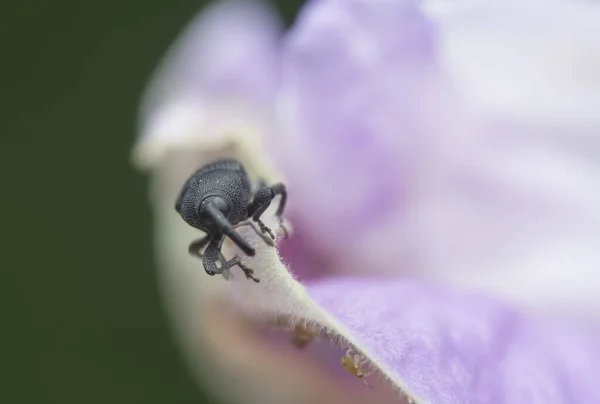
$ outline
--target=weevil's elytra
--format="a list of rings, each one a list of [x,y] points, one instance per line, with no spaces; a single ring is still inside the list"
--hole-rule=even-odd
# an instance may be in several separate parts
[[[237,256],[228,261],[220,253],[225,237],[230,238],[247,256],[255,256],[255,250],[234,228],[249,223],[262,238],[272,245],[273,232],[259,219],[277,195],[282,196],[276,214],[281,224],[287,196],[286,187],[281,182],[270,186],[261,184],[253,194],[249,178],[243,165],[233,159],[221,159],[202,167],[189,178],[184,185],[175,204],[175,209],[187,224],[206,233],[204,238],[193,241],[189,247],[189,252],[202,259],[205,270],[209,275],[213,276],[237,265],[243,270],[247,278],[259,282],[253,275],[254,271],[241,263],[241,259]],[[218,262],[222,263],[220,267],[216,266]],[[259,225],[257,230],[253,223]]]

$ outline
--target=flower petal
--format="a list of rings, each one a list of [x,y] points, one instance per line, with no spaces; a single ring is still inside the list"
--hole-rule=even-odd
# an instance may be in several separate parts
[[[201,262],[187,253],[187,245],[202,234],[181,220],[174,210],[174,203],[184,181],[200,166],[220,157],[235,157],[244,163],[249,173],[270,180],[276,175],[262,149],[262,139],[271,128],[272,100],[279,82],[280,42],[282,29],[275,14],[262,2],[238,0],[217,2],[201,11],[193,20],[174,45],[153,78],[144,97],[140,115],[140,136],[133,152],[133,159],[138,168],[151,170],[151,197],[154,213],[154,230],[161,290],[178,338],[194,371],[205,372],[212,364],[207,358],[203,341],[206,332],[218,333],[213,324],[206,324],[206,312],[223,293],[227,285],[221,278],[207,278]],[[220,360],[226,362],[231,358],[221,354]],[[218,339],[226,339],[227,335],[218,335]]]
[[[426,402],[435,403],[596,403],[600,398],[600,388],[596,380],[600,370],[600,334],[589,330],[579,330],[569,324],[551,324],[526,318],[509,308],[483,297],[472,295],[461,295],[435,286],[404,280],[380,280],[355,278],[325,281],[307,287],[309,294],[328,314],[345,327],[362,349],[387,372],[391,379]]]
[[[544,319],[527,316],[512,308],[482,295],[462,293],[423,282],[397,278],[333,278],[315,281],[304,286],[298,283],[280,262],[274,249],[265,245],[261,239],[249,229],[240,231],[258,251],[254,258],[244,258],[244,263],[255,270],[260,283],[256,284],[246,279],[240,271],[232,274],[230,299],[248,316],[265,319],[278,313],[315,323],[348,343],[398,388],[416,402],[447,403],[510,403],[517,402],[540,403],[595,403],[600,397],[600,388],[595,380],[600,371],[600,330],[582,327],[579,323]],[[272,227],[274,218],[270,214],[267,221]]]
[[[137,165],[143,168],[148,168],[156,164],[168,150],[195,147],[215,148],[239,140],[236,136],[247,136],[249,131],[260,139],[271,127],[273,96],[279,84],[280,44],[282,29],[275,14],[262,2],[232,0],[215,3],[197,16],[170,51],[155,75],[145,95],[141,113],[141,137],[134,152],[134,158]]]
[[[537,0],[504,0],[476,1],[471,0],[458,2],[436,1],[423,2],[428,14],[440,32],[439,61],[450,74],[457,85],[472,98],[479,108],[502,112],[507,115],[529,121],[541,121],[559,123],[599,124],[600,86],[600,47],[596,38],[600,37],[600,3],[591,1]]]
[[[409,186],[407,180],[419,156],[418,145],[420,128],[415,117],[421,114],[424,104],[431,101],[427,89],[431,83],[434,58],[431,26],[410,1],[377,0],[361,0],[341,1],[334,0],[309,3],[288,36],[284,53],[283,84],[279,97],[281,131],[273,141],[272,150],[290,183],[294,206],[306,228],[325,250],[338,252],[352,242],[354,235],[385,220],[389,212],[403,206],[403,198]]]
[[[290,182],[290,213],[296,223],[301,221],[306,243],[327,258],[339,273],[405,273],[480,290],[535,311],[600,320],[600,281],[598,245],[600,238],[600,126],[591,118],[600,116],[600,102],[595,102],[598,46],[590,33],[599,26],[585,12],[597,17],[598,6],[579,2],[549,1],[542,8],[539,1],[434,2],[425,16],[410,1],[324,0],[312,4],[300,18],[287,43],[283,72],[281,143],[274,142],[280,165]],[[562,35],[573,40],[573,47],[554,47],[553,37]],[[585,82],[568,83],[578,77]],[[501,72],[489,68],[493,62]]]

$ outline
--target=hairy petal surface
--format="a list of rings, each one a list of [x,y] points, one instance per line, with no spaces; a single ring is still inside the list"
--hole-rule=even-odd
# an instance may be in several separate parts
[[[600,371],[600,329],[585,328],[575,323],[529,317],[509,306],[479,294],[468,294],[427,283],[403,278],[335,277],[313,281],[303,286],[297,282],[279,260],[275,250],[266,246],[253,232],[244,230],[243,234],[257,249],[257,256],[245,260],[247,265],[257,269],[256,274],[262,281],[256,285],[237,272],[232,277],[231,299],[247,314],[260,318],[283,314],[317,324],[334,336],[341,337],[342,345],[349,344],[398,389],[416,403],[511,403],[515,402],[542,403],[595,403],[600,397],[600,388],[595,380]]]
[[[600,334],[591,330],[578,330],[568,324],[555,324],[536,322],[520,315],[513,310],[484,297],[455,293],[436,286],[408,280],[380,280],[365,278],[347,278],[319,282],[307,287],[309,295],[331,316],[344,326],[363,350],[370,353],[381,367],[388,370],[390,378],[426,402],[443,404],[448,403],[594,403],[600,401],[600,388],[596,380],[600,370]]]

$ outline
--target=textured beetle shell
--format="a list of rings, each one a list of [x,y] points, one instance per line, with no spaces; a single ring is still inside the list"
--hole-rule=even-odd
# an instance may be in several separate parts
[[[251,187],[245,168],[239,162],[229,159],[223,159],[202,167],[189,178],[184,185],[176,203],[176,209],[187,224],[206,232],[210,230],[200,222],[197,213],[197,206],[207,197],[213,195],[221,195],[229,202],[231,210],[227,219],[233,226],[247,219],[247,209]]]

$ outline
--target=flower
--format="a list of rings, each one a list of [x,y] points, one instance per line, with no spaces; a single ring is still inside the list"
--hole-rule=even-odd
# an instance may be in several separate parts
[[[419,2],[404,0],[321,0],[307,3],[291,30],[284,34],[273,14],[261,3],[228,1],[213,6],[196,19],[163,64],[148,91],[142,110],[142,136],[133,154],[139,166],[152,170],[158,255],[166,298],[192,364],[225,396],[237,402],[397,402],[394,387],[416,403],[596,403],[600,398],[596,377],[600,372],[600,283],[598,243],[600,239],[600,153],[600,48],[591,38],[598,38],[598,4],[562,0]],[[221,156],[236,156],[253,176],[272,181],[283,179],[289,187],[290,201],[286,216],[295,229],[291,239],[280,241],[280,255],[248,229],[239,232],[257,247],[257,256],[244,260],[262,280],[258,286],[239,275],[228,281],[207,277],[185,249],[197,234],[176,216],[172,205],[183,181],[200,165]],[[373,389],[357,390],[361,382],[327,370],[332,357],[339,362],[339,350],[326,344],[297,353],[265,330],[264,319],[312,325],[334,337],[341,348],[349,346],[383,377]]]

